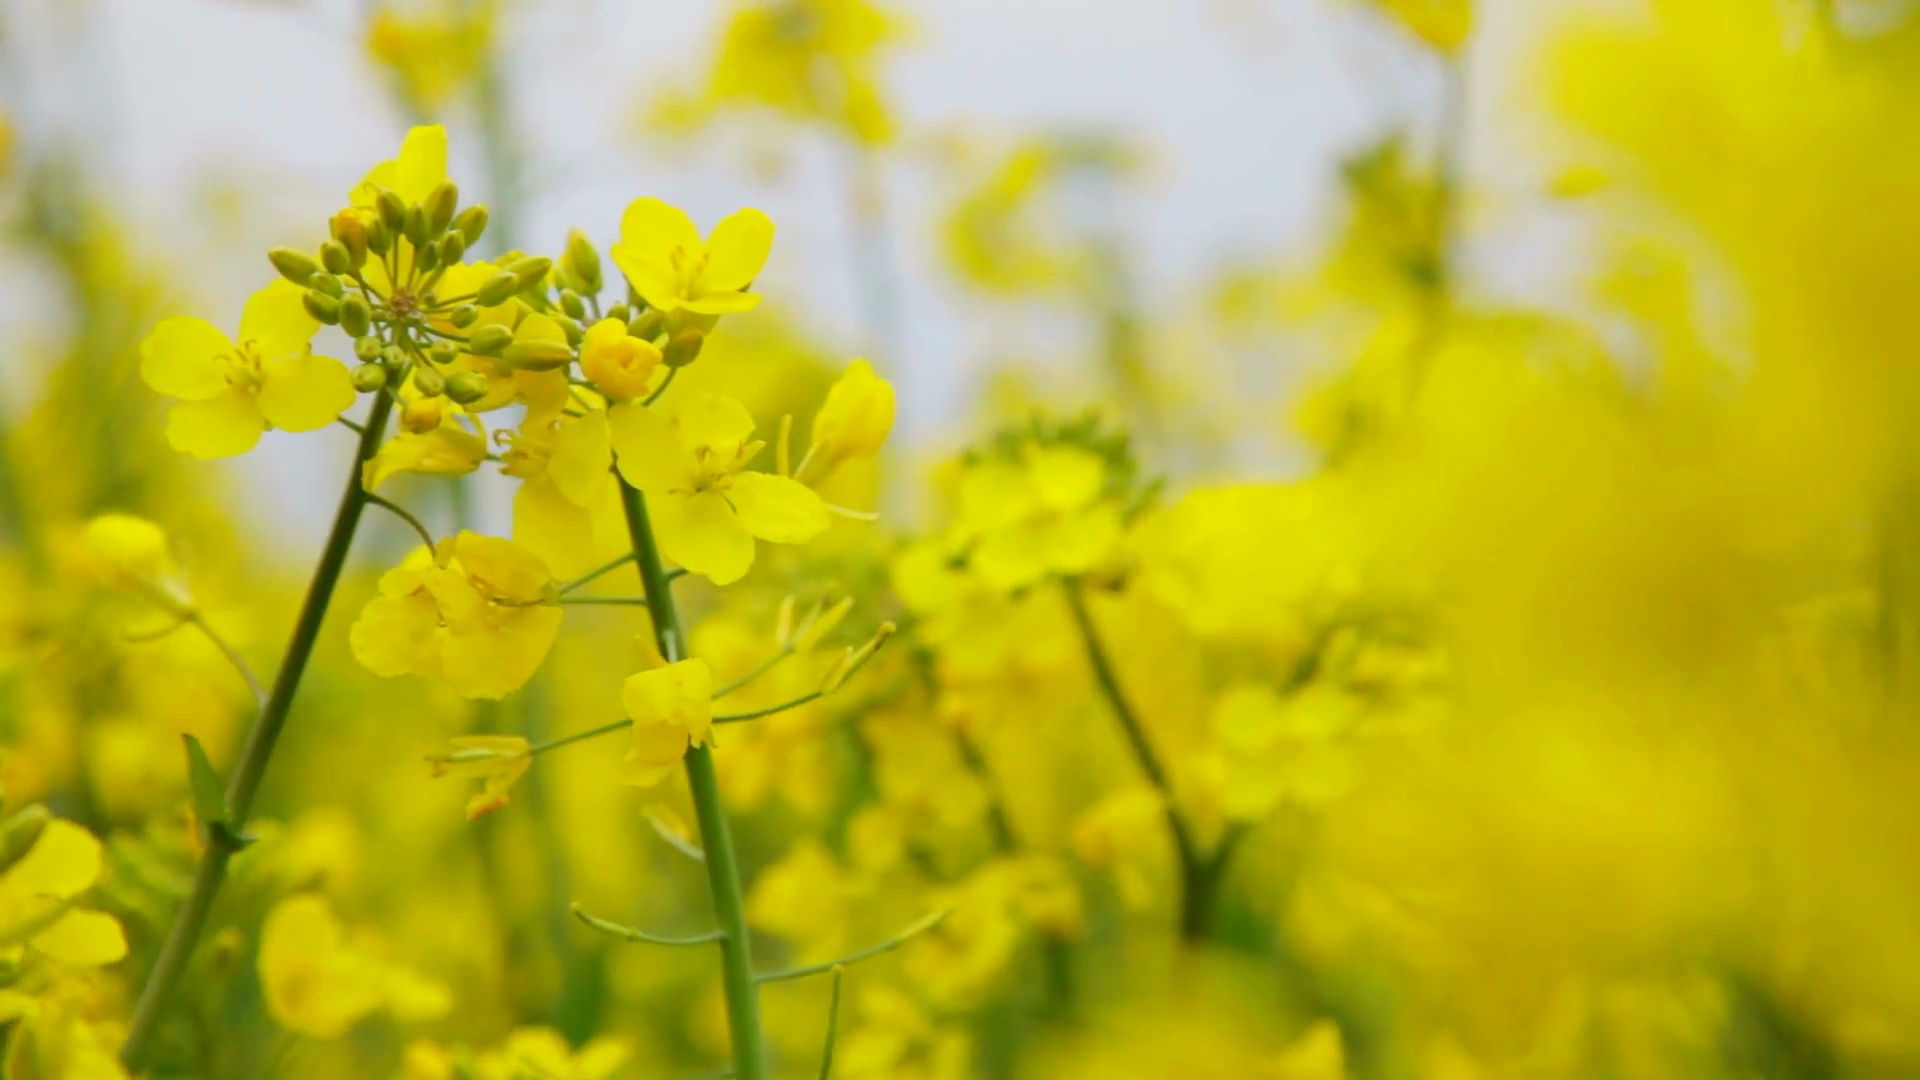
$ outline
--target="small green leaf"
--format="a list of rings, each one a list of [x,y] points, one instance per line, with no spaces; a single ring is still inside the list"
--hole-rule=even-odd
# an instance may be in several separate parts
[[[203,826],[212,829],[225,829],[226,823],[225,794],[219,779],[198,739],[189,733],[182,736],[186,749],[193,808],[195,815]]]

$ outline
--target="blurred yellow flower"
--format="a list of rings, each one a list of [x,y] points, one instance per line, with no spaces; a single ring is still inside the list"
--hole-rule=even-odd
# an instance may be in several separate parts
[[[960,543],[972,544],[968,563],[990,585],[1007,591],[1025,587],[1049,574],[1072,575],[1090,571],[1112,556],[1121,534],[1120,508],[1106,496],[1107,468],[1099,455],[1078,446],[1028,443],[1017,460],[986,457],[966,468],[959,485],[959,519],[955,531]]]
[[[304,892],[281,901],[269,913],[262,927],[257,965],[268,1009],[274,1020],[290,1030],[321,1039],[339,1038],[376,1010],[389,1009],[401,1020],[424,1020],[443,1015],[452,1005],[446,988],[411,971],[387,963],[373,942],[350,934],[322,895]]]
[[[532,763],[528,740],[518,736],[497,736],[475,735],[451,739],[451,753],[428,758],[434,777],[449,776],[483,781],[483,789],[468,801],[465,813],[470,821],[509,805],[509,791],[525,775]]]
[[[278,279],[253,295],[243,311],[237,343],[204,319],[180,316],[162,321],[140,345],[142,378],[156,391],[182,400],[169,413],[167,432],[170,443],[179,451],[203,459],[233,456],[250,450],[269,427],[302,433],[331,425],[357,398],[348,370],[340,361],[312,354],[309,343],[320,324],[304,309],[302,288]]]
[[[813,422],[807,461],[817,461],[823,476],[845,461],[876,455],[892,430],[896,407],[895,394],[891,384],[877,375],[866,359],[855,359],[830,389]]]
[[[622,693],[623,708],[632,723],[632,746],[623,761],[622,780],[636,786],[654,786],[667,777],[691,747],[711,742],[712,674],[705,660],[693,658],[635,674],[625,680]]]
[[[1458,52],[1471,33],[1473,25],[1473,0],[1373,0],[1424,42],[1443,53],[1452,54]]]
[[[769,255],[775,231],[772,221],[758,209],[742,209],[718,223],[703,243],[698,230],[685,212],[654,197],[636,199],[627,208],[621,220],[621,239],[611,246],[610,256],[631,285],[651,307],[668,315],[682,310],[702,316],[748,311],[759,305],[760,295],[746,291],[761,271]]]
[[[91,967],[115,963],[126,955],[127,943],[118,921],[108,914],[76,908],[75,900],[93,886],[101,874],[103,853],[99,840],[76,823],[58,818],[48,821],[31,847],[0,875],[0,947],[11,948],[23,943],[39,953],[65,964]]]
[[[165,531],[155,523],[129,514],[106,513],[89,520],[81,536],[89,566],[102,583],[113,587],[151,589],[163,586],[173,571]]]

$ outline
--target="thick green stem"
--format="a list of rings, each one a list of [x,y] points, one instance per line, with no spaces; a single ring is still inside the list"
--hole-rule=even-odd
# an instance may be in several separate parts
[[[1182,891],[1179,926],[1182,939],[1191,943],[1205,940],[1211,933],[1213,908],[1229,849],[1225,844],[1214,857],[1203,852],[1175,803],[1171,780],[1155,753],[1140,720],[1129,703],[1088,610],[1080,582],[1070,578],[1064,582],[1064,590],[1097,683],[1114,714],[1145,776],[1161,795],[1179,863]]]
[[[767,1080],[768,1074],[762,1040],[757,983],[753,970],[742,883],[710,749],[696,746],[686,756],[685,769],[700,829],[714,912],[720,928],[724,986],[733,1054],[733,1076],[738,1080]],[[634,551],[660,654],[671,663],[686,659],[686,640],[647,514],[644,495],[621,479],[620,486]]]
[[[226,821],[219,828],[203,822],[205,848],[189,893],[173,923],[137,1003],[120,1057],[129,1069],[138,1071],[145,1065],[171,997],[187,969],[233,855],[239,852],[253,802],[299,687],[368,500],[363,487],[363,466],[379,449],[393,402],[385,393],[374,398],[341,502],[271,691],[245,743],[226,792]]]

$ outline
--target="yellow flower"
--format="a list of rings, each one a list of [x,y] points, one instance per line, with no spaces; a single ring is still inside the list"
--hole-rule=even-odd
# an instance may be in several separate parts
[[[650,384],[663,359],[662,351],[650,341],[629,335],[625,324],[616,319],[602,319],[586,330],[580,353],[581,372],[606,396],[616,401],[644,397],[650,389]]]
[[[1019,462],[988,458],[969,467],[960,482],[960,535],[974,544],[969,562],[982,579],[998,589],[1011,590],[1030,585],[1048,574],[1073,575],[1091,570],[1110,556],[1121,535],[1119,508],[1105,497],[1106,471],[1101,457],[1078,446],[1028,444]]]
[[[877,376],[868,360],[856,358],[831,388],[813,423],[808,459],[818,458],[822,468],[828,471],[845,461],[875,455],[890,433],[895,419],[896,403],[894,390],[887,381]]]
[[[1457,52],[1471,33],[1473,22],[1472,0],[1375,0],[1410,31],[1436,50],[1450,54]]]
[[[380,596],[369,602],[349,633],[354,656],[373,673],[388,677],[409,674],[440,680],[467,698],[499,698],[524,684],[542,662],[558,633],[563,613],[552,601],[552,577],[543,561],[510,541],[464,531],[440,542],[436,550],[419,549],[380,579]]]
[[[527,740],[517,736],[464,736],[451,739],[452,753],[429,758],[434,777],[449,776],[483,781],[483,789],[468,801],[465,815],[471,821],[508,805],[510,789],[528,772],[532,761]]]
[[[114,587],[148,588],[162,586],[172,571],[165,531],[155,523],[132,515],[106,512],[91,519],[83,531],[82,542],[89,567],[102,584]]]
[[[322,1039],[340,1037],[377,1009],[387,1009],[400,1019],[430,1019],[449,1010],[450,996],[444,987],[416,973],[387,963],[373,941],[349,934],[324,897],[308,892],[281,901],[268,915],[262,928],[257,965],[267,1009],[276,1022],[292,1031]]]
[[[814,119],[843,127],[854,137],[867,143],[884,143],[893,130],[874,70],[884,47],[903,35],[899,21],[869,0],[777,0],[773,3],[738,4],[728,24],[706,88],[706,101],[694,104],[687,119],[698,119],[714,105],[762,106],[794,117]]]
[[[610,413],[612,443],[622,477],[645,493],[652,523],[666,555],[687,570],[724,585],[740,579],[751,566],[755,555],[755,538],[778,543],[803,543],[815,537],[830,524],[825,504],[815,492],[790,478],[743,470],[764,446],[748,440],[755,426],[746,408],[734,399],[698,390],[672,396],[660,409],[631,404],[615,407]]]
[[[623,214],[620,239],[609,252],[632,286],[651,307],[668,314],[684,309],[694,314],[717,315],[750,310],[759,304],[760,296],[745,291],[760,273],[770,253],[775,229],[770,219],[758,209],[742,209],[718,223],[703,244],[696,226],[684,212],[654,197],[636,199]]]
[[[10,948],[22,943],[59,962],[80,966],[100,966],[117,962],[127,953],[126,942],[119,923],[109,914],[75,908],[74,900],[94,885],[102,869],[102,844],[81,826],[62,819],[50,820],[27,853],[0,875],[0,947]]]
[[[2,1072],[7,1080],[126,1080],[127,1074],[117,1059],[113,1026],[96,1018],[85,987],[60,981],[38,996],[30,996],[15,989],[0,991],[0,1022],[13,1023]]]
[[[301,288],[280,279],[254,294],[243,311],[237,343],[204,319],[177,316],[162,321],[140,346],[142,378],[156,391],[182,400],[169,412],[167,436],[174,449],[202,459],[235,456],[251,449],[270,426],[301,433],[330,425],[357,399],[348,370],[340,361],[312,354],[309,343],[320,324],[304,310]]]
[[[469,410],[443,397],[420,398],[410,380],[401,392],[405,403],[398,430],[363,467],[363,484],[368,491],[376,490],[393,476],[405,472],[442,476],[456,476],[474,472],[487,457],[485,429]]]
[[[374,166],[349,194],[352,206],[365,210],[372,210],[380,188],[392,189],[407,204],[419,203],[439,185],[447,180],[448,139],[443,125],[424,125],[411,128],[405,136],[398,157]],[[377,260],[370,260],[367,266],[372,267]]]
[[[563,378],[557,385],[539,387],[528,398],[527,410],[518,430],[502,434],[507,447],[503,472],[522,481],[513,501],[514,540],[544,559],[556,574],[569,577],[583,573],[630,545],[616,481],[611,472],[613,456],[607,410],[594,407],[577,416],[568,410],[581,406]]]
[[[455,91],[476,78],[492,45],[491,4],[440,3],[435,9],[402,11],[381,9],[368,24],[365,46],[371,57],[391,71],[405,97],[423,113],[436,113]]]
[[[560,1033],[551,1028],[522,1028],[513,1032],[499,1049],[480,1055],[476,1063],[477,1080],[519,1080],[536,1076],[544,1080],[602,1080],[613,1075],[631,1056],[631,1048],[622,1040],[611,1036],[592,1039],[576,1053]]]
[[[623,687],[622,704],[633,725],[633,746],[623,761],[622,780],[637,786],[652,786],[663,780],[682,759],[690,746],[711,742],[712,676],[706,661],[695,658],[629,676]]]

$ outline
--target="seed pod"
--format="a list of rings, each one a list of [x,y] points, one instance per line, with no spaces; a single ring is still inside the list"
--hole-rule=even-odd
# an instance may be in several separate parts
[[[287,280],[299,286],[307,286],[311,278],[320,271],[320,265],[311,257],[296,249],[281,247],[269,251],[268,258],[276,270]]]
[[[465,254],[466,244],[463,238],[457,233],[449,233],[441,237],[437,244],[438,254],[438,261],[441,265],[450,266],[458,264]]]
[[[470,327],[477,321],[479,310],[474,304],[466,303],[455,307],[449,315],[449,320],[456,329],[466,329]]]
[[[388,374],[385,368],[377,363],[366,363],[356,368],[352,374],[352,381],[356,390],[363,393],[377,392],[387,386]]]
[[[339,304],[339,320],[341,328],[351,337],[364,339],[371,327],[372,311],[366,299],[357,293],[344,297]]]
[[[480,286],[476,295],[476,302],[482,307],[492,307],[504,303],[520,290],[520,282],[517,276],[510,272],[503,271],[496,274]]]
[[[663,360],[670,367],[679,368],[691,363],[698,357],[704,342],[704,336],[701,331],[694,327],[685,327],[671,336],[663,350]]]
[[[628,332],[630,336],[649,341],[656,341],[665,325],[665,318],[658,311],[647,311],[634,317],[628,324]]]
[[[506,327],[498,325],[488,325],[473,331],[468,340],[468,349],[475,354],[492,357],[500,357],[513,341],[513,332]]]
[[[515,369],[535,371],[550,371],[566,366],[573,358],[573,350],[564,342],[547,339],[532,339],[512,342],[501,355],[506,365]]]
[[[598,294],[603,285],[600,256],[592,243],[582,231],[575,229],[569,232],[565,254],[566,264],[569,271],[587,293]]]
[[[361,336],[354,343],[355,356],[364,362],[375,363],[381,358],[384,348],[384,344],[379,338],[370,336]]]
[[[339,318],[339,300],[315,290],[309,289],[303,296],[303,305],[309,314],[317,320],[328,325],[338,324]]]
[[[458,203],[458,188],[452,181],[443,181],[430,192],[423,203],[423,208],[429,233],[436,236],[446,231],[453,219]]]
[[[437,397],[444,392],[447,380],[438,370],[430,366],[417,366],[413,374],[413,385],[418,392],[427,397]]]
[[[404,200],[395,192],[390,189],[381,188],[376,197],[375,204],[380,218],[392,235],[396,235],[401,232],[408,208]]]
[[[478,242],[487,227],[489,214],[486,206],[482,204],[469,207],[462,211],[453,219],[452,226],[463,238],[469,249]]]
[[[310,288],[331,298],[338,299],[345,293],[344,285],[339,278],[327,273],[320,272],[311,275],[307,283]]]
[[[335,240],[329,240],[321,244],[319,251],[321,265],[330,273],[337,275],[346,275],[353,269],[351,259],[346,246]]]
[[[571,318],[578,320],[585,317],[585,306],[579,294],[570,289],[563,289],[559,296],[559,301],[562,311]]]
[[[486,378],[478,373],[469,371],[455,374],[446,378],[445,395],[458,404],[469,405],[484,398],[490,391]]]
[[[417,248],[424,247],[430,238],[427,219],[423,208],[417,204],[406,209],[400,231]]]

